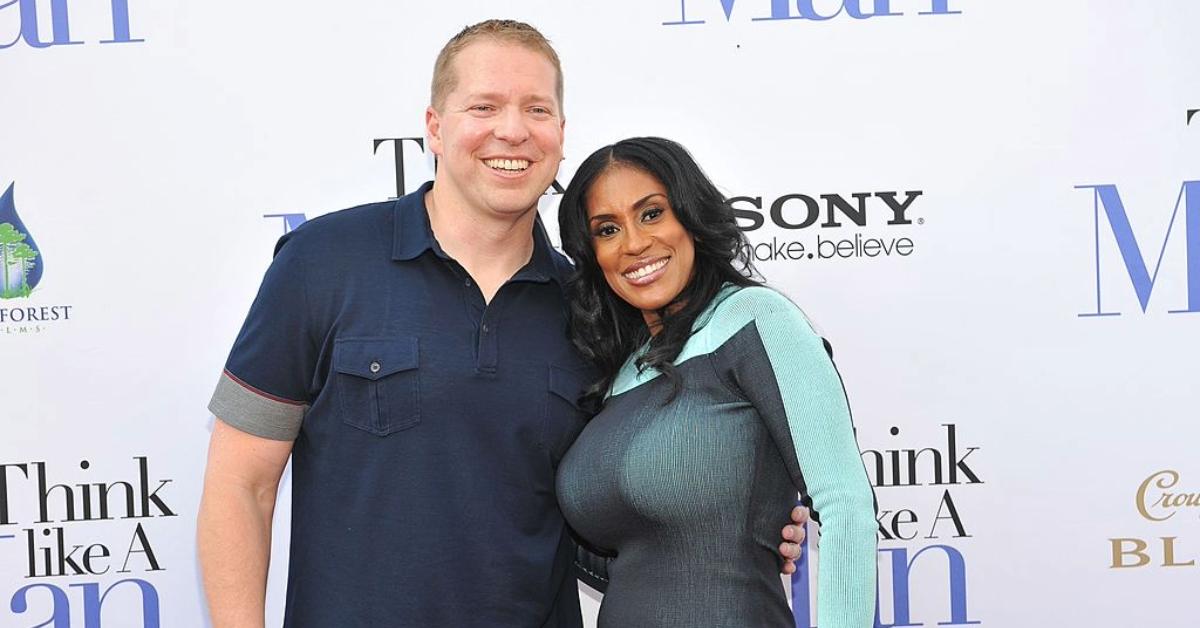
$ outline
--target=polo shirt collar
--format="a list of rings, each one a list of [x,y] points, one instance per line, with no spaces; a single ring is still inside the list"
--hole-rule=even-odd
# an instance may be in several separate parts
[[[566,282],[566,276],[555,261],[551,244],[540,214],[536,214],[533,234],[534,246],[530,262],[513,277],[543,282],[552,280],[564,286]]]
[[[444,256],[436,244],[430,225],[424,199],[426,194],[434,184],[430,181],[425,183],[416,191],[402,197],[396,201],[394,212],[394,238],[392,260],[397,261],[407,261],[415,259],[427,250],[433,250]]]
[[[397,200],[394,212],[394,238],[392,260],[397,261],[407,261],[415,259],[429,249],[442,258],[449,257],[438,244],[432,232],[424,199],[433,186],[433,181],[427,181],[416,191]],[[534,247],[530,262],[515,275],[513,279],[544,282],[552,280],[564,286],[566,279],[565,270],[556,263],[550,241],[540,216],[536,215],[533,233]]]

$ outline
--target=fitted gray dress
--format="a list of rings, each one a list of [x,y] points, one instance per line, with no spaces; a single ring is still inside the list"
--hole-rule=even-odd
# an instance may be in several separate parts
[[[779,573],[778,543],[798,491],[810,495],[821,520],[817,605],[820,628],[870,628],[874,620],[876,528],[873,496],[857,448],[840,379],[817,336],[794,304],[770,288],[726,288],[696,323],[696,331],[675,362],[683,387],[673,400],[671,381],[653,369],[638,373],[633,354],[617,376],[602,411],[585,428],[559,466],[556,492],[563,512],[573,529],[596,548],[615,554],[607,566],[609,580],[599,615],[599,628],[794,627]]]

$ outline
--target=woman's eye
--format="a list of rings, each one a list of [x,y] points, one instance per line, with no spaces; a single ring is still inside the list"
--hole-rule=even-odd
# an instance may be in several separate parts
[[[643,221],[650,221],[656,219],[662,215],[664,211],[662,208],[656,207],[651,207],[643,212],[642,217]]]
[[[613,235],[617,232],[616,226],[611,224],[602,224],[594,230],[594,235],[598,237],[609,237]]]

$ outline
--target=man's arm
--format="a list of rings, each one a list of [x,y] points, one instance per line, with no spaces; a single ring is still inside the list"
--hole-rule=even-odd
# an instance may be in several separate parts
[[[292,441],[273,440],[252,435],[232,427],[218,418],[215,422],[210,442],[202,498],[198,518],[198,551],[213,628],[258,628],[264,626],[265,594],[270,551],[271,525],[278,485],[292,448]]]

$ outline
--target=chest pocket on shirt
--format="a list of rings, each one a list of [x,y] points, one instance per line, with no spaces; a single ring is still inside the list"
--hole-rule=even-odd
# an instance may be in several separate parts
[[[582,429],[589,415],[579,405],[578,400],[585,388],[586,382],[585,376],[568,369],[551,364],[549,368],[548,393],[548,402],[544,420],[542,441],[551,454],[556,464],[560,460]]]
[[[418,369],[419,357],[417,337],[390,337],[386,338],[348,338],[335,340],[332,363],[336,376],[336,387],[343,423],[382,437],[420,424],[419,374]]]

